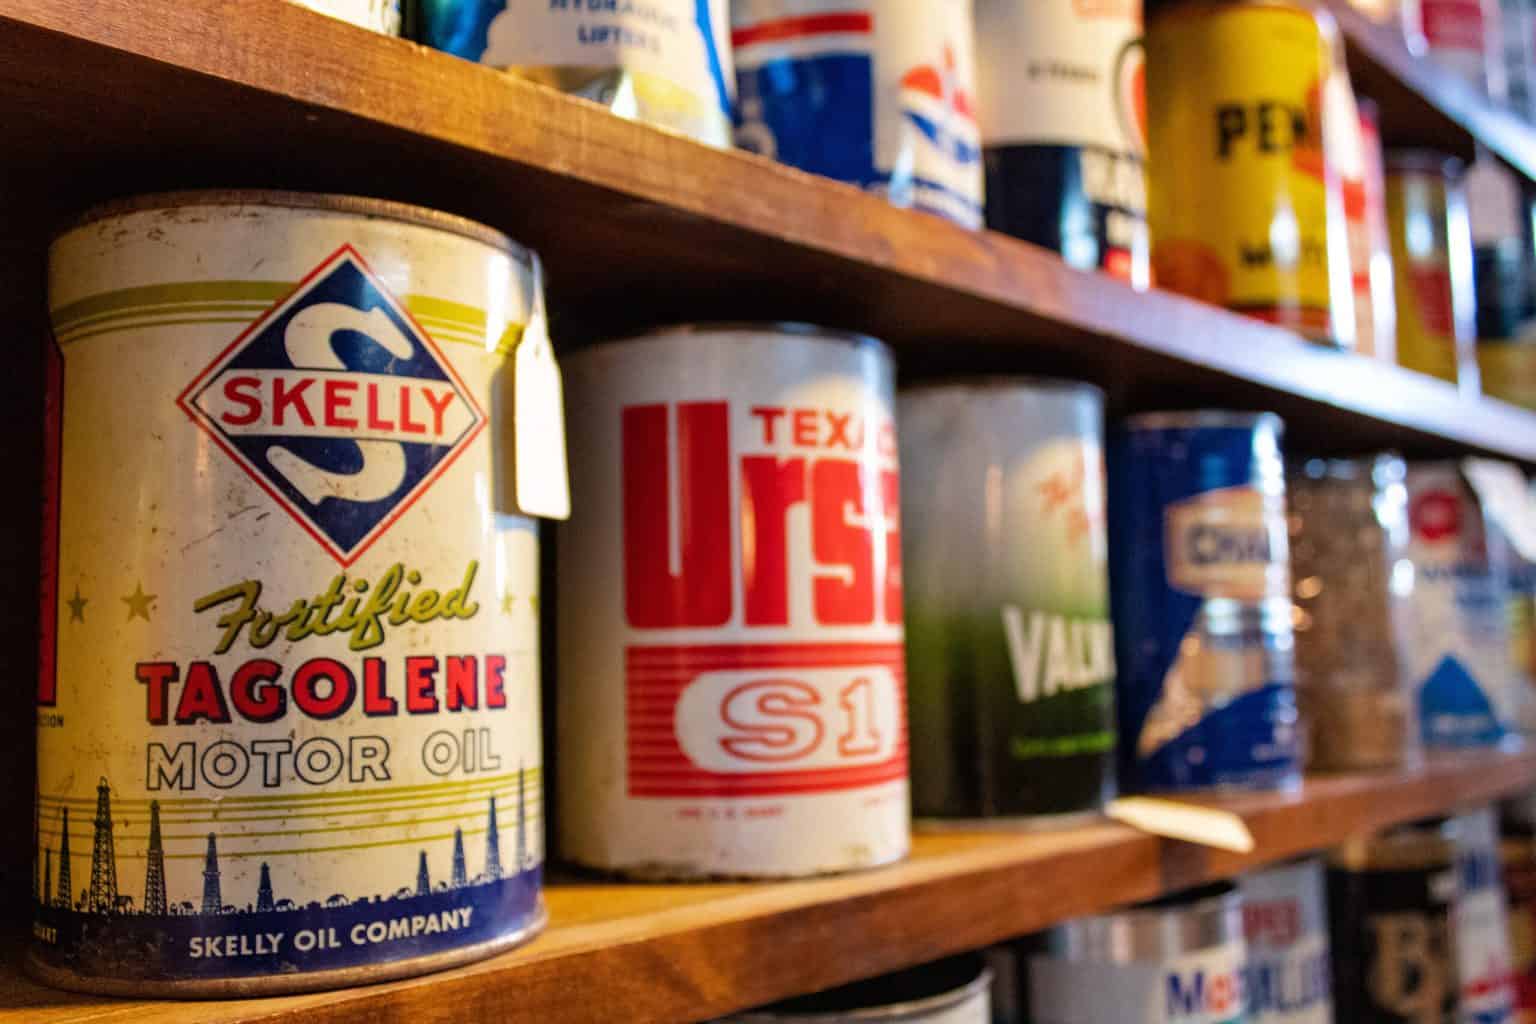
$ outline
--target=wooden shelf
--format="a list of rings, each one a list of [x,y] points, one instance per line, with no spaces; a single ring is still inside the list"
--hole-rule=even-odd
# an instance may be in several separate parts
[[[83,1024],[88,1021],[224,1024],[300,1019],[318,1024],[387,1020],[427,1024],[483,1020],[550,1023],[621,1019],[629,1024],[699,1020],[1021,935],[1062,919],[1210,881],[1339,842],[1348,836],[1482,802],[1536,785],[1536,755],[1481,754],[1436,760],[1421,773],[1341,776],[1310,780],[1297,795],[1243,795],[1207,801],[1242,814],[1259,844],[1252,855],[1239,856],[1149,837],[1109,823],[1054,833],[944,833],[919,836],[912,860],[889,868],[822,880],[771,884],[633,885],[563,882],[550,886],[551,928],[524,949],[463,969],[398,983],[294,997],[215,1003],[175,1003],[104,1000],[53,992],[19,976],[13,955],[0,982],[0,1024]]]
[[[1471,159],[1474,141],[1479,142],[1528,179],[1536,180],[1536,128],[1513,112],[1495,105],[1469,84],[1424,56],[1410,53],[1398,28],[1373,22],[1345,0],[1323,0],[1337,19],[1348,43],[1349,68],[1356,90],[1376,100],[1381,108],[1383,134],[1392,144],[1434,147]]]
[[[1449,453],[1470,448],[1536,463],[1536,414],[1458,395],[1454,388],[1416,374],[1308,345],[1287,332],[1165,293],[1139,294],[1104,277],[1069,270],[1051,253],[994,234],[971,232],[745,153],[711,151],[688,140],[614,118],[600,108],[400,40],[379,37],[281,1],[10,0],[0,12],[0,86],[10,147],[0,178],[23,239],[40,242],[56,219],[96,199],[137,191],[213,185],[309,188],[379,195],[448,209],[498,226],[542,251],[548,263],[557,341],[672,321],[720,318],[804,319],[875,333],[900,347],[906,374],[1002,368],[1087,377],[1107,387],[1115,410],[1213,405],[1275,409],[1287,418],[1294,447],[1332,451],[1398,446],[1412,453]],[[1445,84],[1409,63],[1406,89]]]

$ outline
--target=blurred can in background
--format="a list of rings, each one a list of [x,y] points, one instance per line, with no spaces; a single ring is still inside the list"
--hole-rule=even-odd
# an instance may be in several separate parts
[[[787,164],[883,194],[895,205],[926,210],[972,228],[981,226],[983,186],[980,141],[974,98],[972,0],[927,0],[921,3],[833,0],[731,0],[732,38],[739,93],[736,120],[736,144]]]
[[[1495,573],[1489,558],[1488,526],[1456,463],[1432,462],[1411,464],[1407,477],[1411,530],[1409,554],[1415,571],[1410,669],[1416,686],[1424,745],[1432,749],[1496,746],[1509,735],[1517,719],[1522,685],[1511,664],[1506,582]]]
[[[1334,1024],[1324,873],[1320,860],[1301,860],[1245,876],[1238,882],[1243,902],[1244,935],[1247,947],[1246,989],[1247,1024]]]
[[[1418,1024],[1453,1021],[1457,1005],[1456,969],[1450,934],[1457,885],[1452,844],[1434,829],[1402,829],[1382,836],[1353,840],[1336,849],[1330,859],[1328,904],[1334,973],[1334,1006],[1339,1024]]]
[[[987,178],[987,220],[989,227],[1060,252],[1068,265],[1087,270],[1102,270],[1142,288],[1149,283],[1144,162],[1146,131],[1145,84],[1141,0],[1113,0],[1090,4],[1064,0],[976,0],[978,89]]]
[[[1475,360],[1476,308],[1472,277],[1473,259],[1471,235],[1465,197],[1460,186],[1461,162],[1430,150],[1389,151],[1386,161],[1386,195],[1397,308],[1397,361],[1405,367],[1458,383],[1464,393],[1475,393],[1478,386]]]
[[[1114,792],[1114,653],[1109,616],[1102,443],[1103,398],[1087,384],[1016,378],[925,385],[903,391],[898,400],[902,465],[924,485],[904,491],[902,509],[913,807],[915,816],[948,818],[1069,816],[1097,810]]]
[[[1286,480],[1295,614],[1297,695],[1310,766],[1327,770],[1402,768],[1420,759],[1419,724],[1407,655],[1414,567],[1407,559],[1409,529],[1405,463],[1393,454],[1353,460],[1309,459],[1293,466]]]
[[[670,129],[716,147],[729,147],[735,78],[731,62],[727,0],[652,0],[643,4],[583,3],[578,0],[552,0],[548,3],[519,3],[515,0],[415,0],[408,35],[419,42],[603,104],[617,114]]]
[[[1502,833],[1500,853],[1507,899],[1512,978],[1515,992],[1515,1020],[1520,1024],[1536,1024],[1536,792],[1508,801],[1502,807]]]
[[[1288,550],[1279,418],[1268,413],[1194,412],[1132,416],[1111,447],[1110,481],[1112,613],[1115,626],[1121,785],[1130,790],[1178,790],[1214,786],[1268,788],[1292,785],[1299,775]]]
[[[1214,4],[1185,0],[1154,8],[1147,18],[1148,210],[1154,279],[1160,286],[1296,330],[1316,340],[1353,348],[1355,319],[1342,189],[1335,157],[1329,155],[1330,121],[1353,102],[1341,104],[1332,94],[1349,88],[1339,54],[1342,45],[1330,14],[1299,3],[1259,0]]]
[[[1219,885],[1112,913],[1071,920],[1051,930],[1046,940],[1048,952],[1030,957],[1028,983],[1032,1024],[1079,1024],[1083,1022],[1129,1024],[1245,1024],[1244,979],[1246,956],[1241,895],[1229,885]]]
[[[729,1018],[729,1024],[993,1024],[991,993],[993,971],[980,955],[970,954],[946,959],[787,1001]]]
[[[1512,1020],[1515,1004],[1507,902],[1502,876],[1497,815],[1491,805],[1450,817],[1442,829],[1453,844],[1457,885],[1452,931],[1457,965],[1460,1020],[1466,1024],[1495,1024]]]
[[[1392,268],[1390,236],[1386,209],[1384,153],[1380,134],[1378,109],[1372,101],[1361,99],[1357,101],[1358,114],[1359,176],[1358,183],[1345,182],[1345,206],[1349,229],[1349,241],[1356,321],[1356,352],[1389,362],[1396,362],[1397,315]]]

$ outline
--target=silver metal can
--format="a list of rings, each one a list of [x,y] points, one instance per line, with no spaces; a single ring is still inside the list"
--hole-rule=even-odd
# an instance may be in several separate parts
[[[402,27],[401,0],[292,0],[302,6],[386,35],[399,35]]]
[[[974,954],[956,957],[781,1003],[732,1018],[733,1024],[989,1024],[993,1021],[990,996],[993,973],[980,956]]]
[[[50,252],[49,436],[38,726],[40,890],[34,907],[30,970],[51,984],[113,994],[216,996],[311,989],[408,975],[480,958],[524,939],[543,925],[536,524],[509,511],[498,463],[506,431],[503,382],[511,348],[542,308],[532,255],[491,229],[427,210],[359,198],[247,192],[152,196],[96,211],[55,241]]]
[[[1114,913],[1072,920],[1049,932],[1048,953],[1031,957],[1029,977],[1031,1020],[1037,1024],[1225,1024],[1244,1021],[1243,974],[1246,956],[1240,895],[1227,885]]]
[[[1238,883],[1243,899],[1243,920],[1248,955],[1245,987],[1248,1024],[1334,1024],[1326,899],[1323,863],[1316,859],[1293,862],[1246,876]]]
[[[675,328],[578,352],[565,360],[569,402],[584,411],[571,425],[573,518],[559,537],[559,726],[563,749],[581,753],[559,761],[561,853],[587,866],[647,877],[796,876],[871,866],[901,859],[909,844],[897,458],[891,357],[872,340],[807,328],[744,325]]]
[[[1114,794],[1114,656],[1109,611],[1105,522],[1101,392],[1085,384],[1017,378],[933,383],[902,391],[898,401],[902,465],[923,485],[904,492],[902,512],[914,815],[919,817],[1057,820],[1095,813]]]

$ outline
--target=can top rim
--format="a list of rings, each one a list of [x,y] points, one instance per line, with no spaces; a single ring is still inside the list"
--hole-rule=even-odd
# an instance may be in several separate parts
[[[597,341],[583,348],[598,348],[621,343],[657,340],[676,335],[701,335],[734,331],[784,334],[848,344],[858,348],[869,347],[889,355],[890,347],[884,342],[872,336],[844,329],[831,328],[800,321],[777,321],[724,320],[688,322],[654,327],[635,334],[622,335]]]
[[[970,390],[1002,390],[1020,388],[1066,392],[1085,392],[1103,399],[1105,394],[1102,388],[1090,382],[1040,375],[996,373],[971,376],[962,375],[942,376],[913,382],[901,385],[900,392],[939,390],[965,391]]]
[[[1465,167],[1464,161],[1454,155],[1430,148],[1410,148],[1388,148],[1384,154],[1384,165],[1385,170],[1416,171],[1440,174],[1448,178],[1457,178]]]
[[[440,229],[478,241],[509,253],[527,262],[530,251],[502,232],[473,220],[422,206],[385,199],[344,194],[258,189],[209,189],[157,192],[111,200],[92,206],[67,222],[54,235],[55,240],[69,232],[111,217],[133,213],[201,206],[261,206],[278,208],[325,210],[394,220]]]
[[[901,1002],[839,1011],[798,1013],[777,1011],[770,1007],[752,1011],[729,1018],[735,1024],[838,1024],[842,1022],[870,1021],[882,1024],[898,1024],[928,1020],[933,1014],[963,1002],[991,986],[994,973],[991,967],[983,962],[976,977],[963,985],[933,995]]]
[[[1124,421],[1125,429],[1169,429],[1199,427],[1253,428],[1267,425],[1281,431],[1285,425],[1278,414],[1271,412],[1246,412],[1230,410],[1191,410],[1141,413],[1127,417]]]

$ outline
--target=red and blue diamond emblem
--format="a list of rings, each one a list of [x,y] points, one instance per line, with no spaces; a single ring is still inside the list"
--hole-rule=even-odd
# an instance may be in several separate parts
[[[485,426],[485,415],[434,343],[349,244],[336,251],[225,348],[178,397],[180,408],[345,568],[350,565],[416,502]]]

